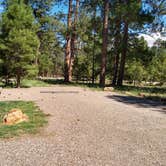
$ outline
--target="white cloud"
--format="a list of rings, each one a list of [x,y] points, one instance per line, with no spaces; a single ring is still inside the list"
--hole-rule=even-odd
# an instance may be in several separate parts
[[[152,47],[156,40],[158,39],[165,40],[166,42],[166,36],[162,35],[160,35],[162,34],[158,32],[156,33],[151,33],[150,35],[146,34],[141,34],[140,33],[139,38],[141,37],[145,37],[144,38],[147,42],[149,47]]]

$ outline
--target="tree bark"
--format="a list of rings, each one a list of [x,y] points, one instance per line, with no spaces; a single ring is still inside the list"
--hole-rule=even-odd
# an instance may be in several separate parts
[[[70,74],[70,66],[71,50],[71,34],[70,30],[71,32],[72,18],[72,0],[69,0],[68,16],[67,23],[67,28],[66,41],[66,45],[65,56],[65,60],[64,71],[65,69],[64,74],[64,80],[65,82],[69,82],[71,81]]]
[[[76,6],[74,14],[74,22],[72,30],[71,46],[71,56],[70,60],[69,73],[69,77],[71,81],[72,79],[72,74],[74,61],[76,53],[77,38],[77,34],[76,30],[77,30],[76,28],[78,20],[78,15],[79,5],[79,1],[81,0],[76,0]]]
[[[122,46],[122,50],[121,59],[119,72],[117,84],[118,86],[122,86],[124,77],[124,72],[126,57],[128,45],[128,22],[126,21],[124,21],[124,33]]]
[[[120,50],[119,52],[120,47],[119,49],[120,39],[120,28],[121,24],[119,19],[117,19],[116,22],[116,28],[115,41],[114,43],[115,51],[114,64],[113,73],[114,71],[113,76],[112,84],[114,87],[117,83],[117,79],[119,64],[119,56]]]
[[[109,7],[109,0],[105,0],[104,3],[104,14],[103,25],[103,29],[102,40],[103,38],[102,47],[101,65],[100,80],[100,86],[104,87],[105,85],[105,80],[106,66],[107,50],[108,34],[108,23]]]
[[[21,77],[19,73],[18,73],[16,77],[16,88],[20,88],[21,84]]]
[[[94,31],[93,38],[93,51],[92,64],[92,83],[94,86],[95,78],[95,55],[96,41],[96,34],[95,36],[96,30],[96,6],[94,12],[93,18],[94,16],[94,22],[93,27],[94,25],[93,30]]]

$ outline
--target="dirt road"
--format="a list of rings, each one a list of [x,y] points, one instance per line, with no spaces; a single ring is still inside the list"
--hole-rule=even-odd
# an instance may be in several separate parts
[[[0,140],[0,166],[69,166],[152,166],[166,166],[166,111],[165,107],[152,102],[142,100],[132,97],[119,95],[115,93],[91,91],[89,90],[76,87],[70,87],[56,86],[54,87],[18,89],[3,89],[0,100],[26,100],[35,101],[38,106],[46,113],[51,115],[49,118],[49,123],[40,134],[29,136],[24,136],[17,138],[6,140]]]

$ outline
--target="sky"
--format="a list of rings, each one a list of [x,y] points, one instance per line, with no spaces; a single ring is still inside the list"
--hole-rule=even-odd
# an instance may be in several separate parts
[[[147,42],[149,47],[152,47],[156,40],[159,39],[166,41],[166,36],[163,36],[159,33],[153,33],[149,35],[147,34],[140,34],[139,37],[144,37],[144,38]]]
[[[51,11],[52,14],[55,13],[62,11],[64,11],[62,12],[67,14],[68,10],[68,6],[64,4],[60,4],[62,5],[54,5],[54,6]]]
[[[3,10],[3,7],[1,5],[0,8],[0,14]]]

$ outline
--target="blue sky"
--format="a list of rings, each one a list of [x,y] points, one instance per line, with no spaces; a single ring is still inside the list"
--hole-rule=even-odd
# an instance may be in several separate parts
[[[0,8],[0,14],[3,10],[3,7],[1,5]]]
[[[68,10],[68,6],[64,4],[59,4],[61,5],[54,5],[54,6],[51,11],[52,14],[55,13],[62,11],[63,11],[63,13],[67,14]]]
[[[64,4],[57,5],[55,4],[51,11],[51,13],[62,11],[66,13],[67,13],[68,9],[68,6]],[[0,14],[3,10],[3,6],[1,5],[2,1],[3,0],[0,0]]]
[[[0,0],[0,14],[3,10],[3,8],[1,4],[3,0]]]

